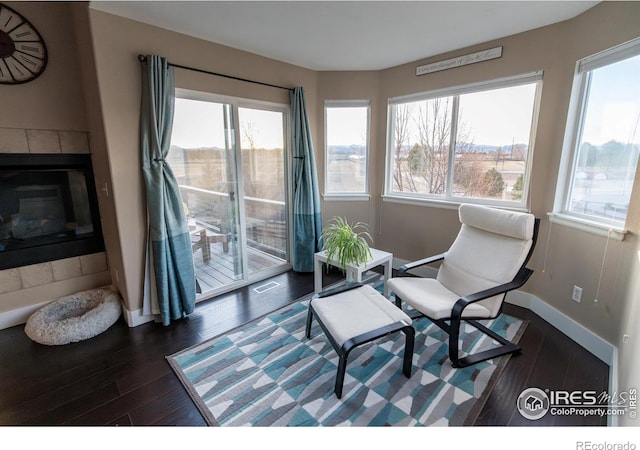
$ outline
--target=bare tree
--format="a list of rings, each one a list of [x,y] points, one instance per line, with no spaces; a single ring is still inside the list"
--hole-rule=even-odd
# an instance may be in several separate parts
[[[251,150],[255,149],[255,134],[256,136],[255,123],[252,121],[247,121],[245,122],[241,121],[241,126],[243,135],[248,145]]]
[[[446,193],[452,147],[452,96],[422,101],[415,114],[409,109],[409,105],[400,105],[396,106],[395,126],[395,149],[394,180],[399,189],[414,192],[423,192],[433,194],[441,194]],[[462,185],[464,192],[475,191],[480,188],[473,186],[483,178],[484,171],[477,164],[473,165],[474,155],[470,151],[473,145],[470,132],[462,117],[462,112],[458,113],[457,121],[455,147],[456,152],[454,182]],[[410,149],[406,158],[400,158],[400,150],[406,148],[409,143],[409,134],[411,129],[417,130],[416,142]],[[409,120],[413,120],[415,127],[410,127]]]
[[[524,144],[515,144],[513,147],[511,159],[515,161],[525,161],[527,157],[527,146]]]
[[[408,144],[409,132],[409,119],[411,115],[411,108],[409,104],[399,104],[395,106],[394,142],[395,143],[394,166],[394,181],[399,191],[403,191],[404,189],[403,177],[402,150]]]
[[[420,158],[422,162],[419,173],[425,182],[428,193],[438,194],[445,193],[449,160],[449,149],[451,141],[451,97],[427,100],[418,112],[417,124],[419,136],[419,149],[422,153]]]
[[[485,191],[484,175],[485,171],[481,160],[477,158],[477,155],[471,154],[465,154],[462,161],[457,161],[455,169],[454,182],[458,193],[465,197],[475,197],[481,195],[483,191]]]
[[[498,164],[501,160],[503,164],[503,168],[504,168],[504,164],[505,154],[504,150],[502,146],[498,146],[495,151],[495,167],[497,170],[498,166]]]
[[[255,145],[257,131],[253,121],[244,121],[240,120],[241,130],[245,142],[243,144],[241,149],[242,153],[244,173],[244,194],[248,196],[256,196],[260,193],[258,187],[256,186],[258,178],[258,157]],[[247,147],[244,146],[246,142]]]

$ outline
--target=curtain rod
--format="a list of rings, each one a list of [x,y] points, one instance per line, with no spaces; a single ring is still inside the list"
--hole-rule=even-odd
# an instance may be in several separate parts
[[[202,73],[231,79],[239,81],[247,82],[260,85],[292,91],[295,89],[290,88],[272,84],[257,81],[234,76],[208,71],[202,69],[196,68],[175,64],[169,62],[169,66]],[[146,56],[141,54],[138,55],[138,59],[141,63],[146,60]]]

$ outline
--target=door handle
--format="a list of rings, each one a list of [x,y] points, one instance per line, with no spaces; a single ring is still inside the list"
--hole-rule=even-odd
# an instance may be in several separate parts
[[[229,191],[229,197],[230,201],[235,201],[235,192],[231,191],[230,193]]]

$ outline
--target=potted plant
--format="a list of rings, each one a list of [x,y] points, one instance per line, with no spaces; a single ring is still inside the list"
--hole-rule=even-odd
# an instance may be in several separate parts
[[[322,231],[323,248],[327,253],[327,263],[343,268],[348,264],[359,265],[369,260],[372,256],[367,238],[371,242],[373,241],[368,231],[368,226],[360,221],[353,226],[347,222],[346,218],[338,217],[334,217],[331,221],[329,226]]]

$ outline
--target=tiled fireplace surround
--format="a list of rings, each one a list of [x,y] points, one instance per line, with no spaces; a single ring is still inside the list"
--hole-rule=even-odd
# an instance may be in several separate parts
[[[0,270],[0,330],[26,322],[27,318],[37,309],[54,299],[80,291],[110,284],[111,280],[108,270],[105,252],[96,253],[4,270]],[[47,130],[9,128],[0,128],[0,153],[23,153],[54,154],[58,153],[85,154],[90,153],[88,132],[79,131]]]

